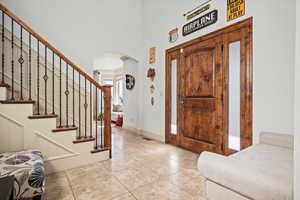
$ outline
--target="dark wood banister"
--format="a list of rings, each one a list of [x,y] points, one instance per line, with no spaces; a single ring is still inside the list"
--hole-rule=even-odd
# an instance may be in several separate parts
[[[101,85],[88,74],[81,69],[80,67],[75,64],[65,56],[58,50],[47,41],[41,36],[36,32],[22,20],[14,14],[4,6],[0,3],[0,9],[13,19],[14,21],[20,25],[26,30],[33,36],[46,46],[47,46],[47,48],[51,50],[59,57],[63,59],[66,63],[77,71],[88,80],[92,83],[98,88],[102,89],[104,87],[111,87],[109,86],[103,86]]]

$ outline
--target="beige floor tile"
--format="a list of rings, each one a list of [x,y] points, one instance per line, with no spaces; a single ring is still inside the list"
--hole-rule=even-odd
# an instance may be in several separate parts
[[[180,189],[171,183],[167,181],[159,181],[154,183],[146,185],[136,189],[137,190],[132,191],[133,195],[139,200],[193,200],[192,196],[186,192]]]
[[[139,168],[129,168],[124,170],[116,171],[114,174],[115,177],[130,191],[131,191],[136,188],[153,182],[159,179],[159,175],[155,173],[155,172],[148,168],[144,168],[143,167]]]
[[[71,188],[69,187],[60,187],[62,188],[57,189],[59,188],[51,189],[51,191],[47,190],[46,191],[44,195],[43,196],[44,200],[74,200],[73,194]]]
[[[113,200],[137,200],[133,197],[135,196],[133,196],[129,193],[128,193],[124,195],[122,195],[112,199]]]
[[[90,183],[86,184],[77,184],[76,186],[72,187],[74,191],[77,200],[86,200],[90,199],[97,200],[111,200],[111,199],[127,193],[128,192],[125,187],[118,182],[115,178],[112,177],[106,180],[97,181],[91,181]]]
[[[140,136],[122,129],[113,128],[113,158],[110,160],[80,167],[53,174],[46,177],[46,187],[45,200],[121,200],[205,200],[204,181],[197,169],[197,160],[199,155],[173,146],[164,144],[154,141],[144,139]]]

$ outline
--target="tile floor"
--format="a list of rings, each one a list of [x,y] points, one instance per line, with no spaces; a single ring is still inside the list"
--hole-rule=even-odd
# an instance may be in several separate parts
[[[113,128],[113,156],[112,160],[95,163],[95,164],[69,170],[47,176],[47,186],[44,200],[204,200],[204,181],[197,170],[196,165],[198,155],[173,146],[164,144],[154,141],[144,139],[140,136],[118,128]]]

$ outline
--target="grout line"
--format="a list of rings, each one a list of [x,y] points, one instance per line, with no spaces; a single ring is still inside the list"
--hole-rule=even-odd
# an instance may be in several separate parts
[[[66,176],[66,177],[72,192],[73,198],[74,200],[78,200],[76,198],[76,196],[74,192],[73,188],[68,175],[66,171],[64,172]]]
[[[114,174],[111,175],[126,189],[128,193],[129,193],[137,200],[138,200],[130,190],[122,183],[121,182]]]

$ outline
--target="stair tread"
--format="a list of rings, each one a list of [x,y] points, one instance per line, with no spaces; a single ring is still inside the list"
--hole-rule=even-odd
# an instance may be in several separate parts
[[[0,103],[5,104],[35,104],[35,101],[31,100],[3,100],[5,101],[0,101]]]
[[[111,150],[111,147],[95,147],[94,150],[91,151],[91,153],[96,153],[106,151]]]
[[[55,129],[52,130],[52,132],[59,132],[68,131],[77,130],[78,128],[79,127],[75,127],[71,126],[73,127],[69,126],[71,127],[59,127]]]
[[[10,88],[10,86],[8,84],[4,83],[0,83],[0,87]]]
[[[93,137],[80,137],[82,138],[78,138],[74,141],[72,142],[75,144],[87,142],[93,141],[96,139]]]
[[[59,116],[55,114],[50,114],[44,115],[46,114],[42,115],[32,115],[27,118],[32,119],[37,119],[52,118],[56,118]]]

